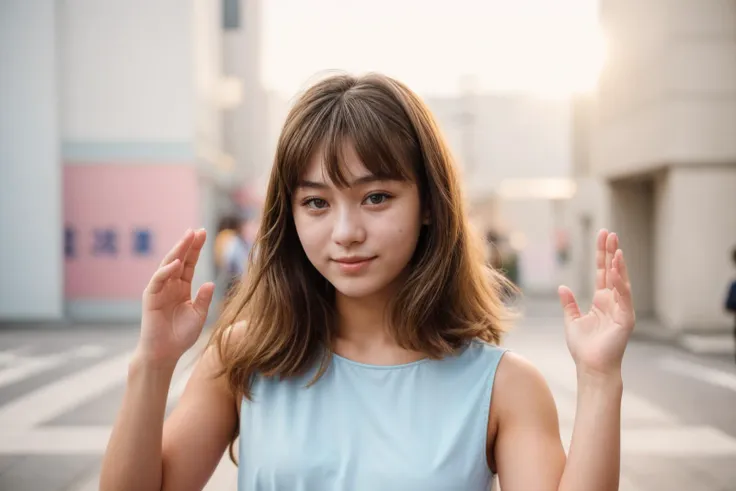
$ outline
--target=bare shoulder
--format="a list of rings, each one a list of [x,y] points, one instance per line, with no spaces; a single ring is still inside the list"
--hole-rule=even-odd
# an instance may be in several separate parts
[[[230,350],[236,350],[238,346],[244,338],[248,324],[244,321],[239,321],[217,330],[213,331],[207,347],[202,355],[202,361],[207,364],[209,368],[217,369],[219,372],[223,367],[222,355],[225,354]]]
[[[218,384],[228,389],[233,400],[238,415],[240,413],[241,399],[235,397],[231,390],[224,371],[225,365],[223,361],[223,355],[227,358],[233,357],[238,350],[246,336],[247,330],[247,321],[238,321],[224,328],[217,342],[210,345],[203,355],[203,362],[207,363],[209,373],[218,375]],[[206,362],[204,358],[209,358]]]
[[[507,399],[510,396],[521,396],[526,392],[531,391],[531,395],[537,394],[548,390],[547,382],[540,370],[533,364],[523,356],[512,351],[507,351],[501,360],[497,371],[495,384],[499,391],[499,398]]]
[[[224,328],[220,332],[214,331],[209,334],[210,338],[202,351],[199,355],[194,374],[212,376],[222,371],[223,365],[222,357],[223,347],[227,349],[237,343],[242,336],[241,331],[235,323]]]
[[[233,323],[226,329],[235,336],[240,336],[242,337],[245,333],[247,329],[247,322],[244,320]]]
[[[498,417],[522,413],[529,411],[538,412],[535,408],[541,407],[553,411],[556,418],[556,410],[551,392],[546,380],[540,370],[528,360],[515,352],[510,351],[505,353],[499,364],[495,378],[492,397],[491,415]]]
[[[492,394],[488,428],[488,461],[491,470],[498,474],[501,487],[508,490],[535,489],[553,489],[548,483],[559,483],[565,465],[566,457],[560,436],[558,416],[553,396],[543,375],[535,366],[523,357],[513,352],[506,352],[500,362],[496,374]]]
[[[236,408],[234,395],[230,389],[225,370],[222,354],[228,350],[235,349],[244,336],[246,326],[245,322],[238,322],[224,328],[216,342],[211,341],[201,354],[194,368],[181,399],[185,403],[192,399],[198,399],[204,397],[210,398],[216,395],[218,400],[223,404]]]
[[[243,338],[247,329],[247,325],[246,321],[238,321],[224,328],[222,333],[222,337],[223,341],[227,344],[236,343],[240,342]]]
[[[540,370],[528,360],[515,352],[507,351],[502,358],[496,373],[492,393],[488,427],[488,445],[489,461],[494,471],[498,460],[498,442],[504,434],[512,433],[513,428],[523,427],[537,434],[549,433],[559,435],[557,411],[552,394],[546,380]]]

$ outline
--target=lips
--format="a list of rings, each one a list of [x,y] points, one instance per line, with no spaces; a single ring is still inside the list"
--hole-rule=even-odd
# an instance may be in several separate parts
[[[351,257],[346,257],[342,258],[334,259],[334,261],[342,264],[354,264],[363,262],[368,261],[375,258],[376,257],[364,257],[355,256]]]
[[[359,274],[365,271],[376,257],[359,257],[356,256],[352,257],[345,257],[333,260],[343,274],[351,274],[349,275]]]

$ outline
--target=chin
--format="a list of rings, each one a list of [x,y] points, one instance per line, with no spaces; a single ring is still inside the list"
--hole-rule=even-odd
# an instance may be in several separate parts
[[[370,297],[384,290],[388,286],[383,282],[379,282],[366,278],[338,278],[336,281],[330,280],[330,282],[338,293],[346,297],[357,299]]]

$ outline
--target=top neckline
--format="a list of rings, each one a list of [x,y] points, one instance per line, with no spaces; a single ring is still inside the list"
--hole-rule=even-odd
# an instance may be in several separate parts
[[[360,362],[347,358],[336,353],[332,352],[333,359],[352,365],[363,368],[378,370],[392,370],[408,368],[425,363],[432,359],[428,357],[424,357],[414,361],[400,364],[382,365]]]
[[[377,370],[395,370],[413,367],[432,361],[432,358],[427,356],[414,361],[401,364],[381,365],[359,362],[340,355],[332,351],[332,359],[361,368]],[[471,340],[458,349],[456,353],[447,356],[460,356],[473,344],[477,343],[479,340]]]

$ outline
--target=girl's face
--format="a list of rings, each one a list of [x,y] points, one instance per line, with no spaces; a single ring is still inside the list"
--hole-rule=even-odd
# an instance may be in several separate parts
[[[393,180],[379,180],[368,171],[358,157],[352,145],[346,145],[344,166],[349,184],[348,188],[339,188],[330,181],[323,166],[323,156],[321,150],[315,153],[299,183],[293,198],[293,214],[297,232],[306,255],[315,268],[333,285],[338,293],[349,297],[360,298],[383,292],[398,281],[414,253],[422,224],[422,214],[418,189],[414,182]]]

